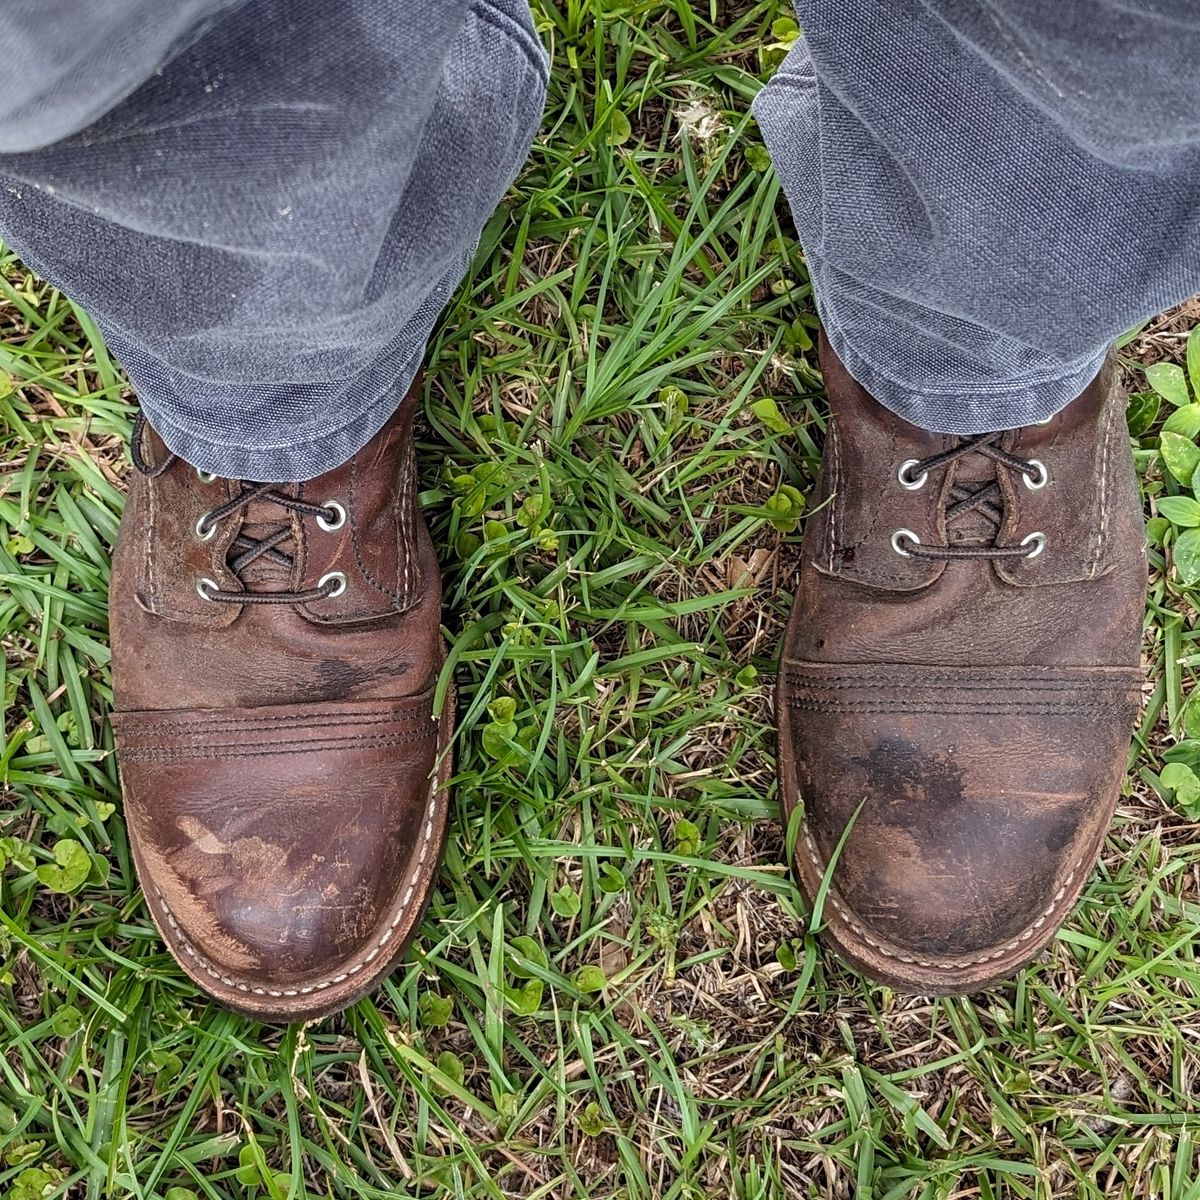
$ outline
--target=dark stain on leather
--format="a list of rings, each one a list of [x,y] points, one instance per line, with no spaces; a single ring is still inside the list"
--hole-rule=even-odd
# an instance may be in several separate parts
[[[903,738],[893,736],[876,740],[866,755],[855,756],[850,760],[865,773],[867,795],[886,800],[890,807],[903,807],[908,820],[917,820],[933,826],[952,821],[963,807],[963,773],[946,754],[932,755],[920,746]]]
[[[1076,832],[1076,821],[1068,818],[1064,818],[1053,822],[1046,828],[1043,840],[1046,850],[1053,854],[1057,854],[1064,850],[1070,843]]]
[[[316,672],[322,694],[331,699],[344,699],[352,696],[360,685],[374,678],[376,671],[369,665],[332,658],[325,658],[316,664]]]

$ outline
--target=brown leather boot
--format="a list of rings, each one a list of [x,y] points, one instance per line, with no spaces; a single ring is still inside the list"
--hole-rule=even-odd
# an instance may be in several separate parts
[[[416,932],[436,876],[447,824],[453,698],[434,714],[434,688],[442,662],[439,565],[416,501],[410,424],[417,397],[416,384],[393,419],[364,449],[335,471],[301,485],[267,485],[205,477],[169,453],[147,424],[138,423],[129,496],[114,557],[110,600],[116,735],[130,843],[148,906],[169,948],[190,977],[221,1003],[266,1020],[305,1020],[343,1008],[389,973]]]
[[[883,408],[854,381],[822,339],[821,356],[832,411],[816,500],[805,532],[802,567],[778,677],[779,770],[785,810],[804,805],[794,852],[798,876],[811,903],[848,827],[822,910],[826,936],[845,959],[876,980],[919,994],[971,992],[1012,973],[1046,944],[1070,911],[1098,855],[1115,806],[1140,695],[1139,644],[1146,585],[1144,530],[1124,418],[1126,399],[1110,366],[1078,399],[1046,424],[977,438],[924,433]]]

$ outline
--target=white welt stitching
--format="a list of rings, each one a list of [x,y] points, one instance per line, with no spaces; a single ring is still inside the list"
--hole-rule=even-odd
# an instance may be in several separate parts
[[[1110,410],[1103,446],[1101,469],[1100,500],[1101,518],[1095,541],[1095,549],[1092,561],[1089,565],[1089,578],[1093,578],[1098,574],[1106,540],[1108,520],[1107,498],[1109,453],[1113,438],[1113,431],[1116,424],[1115,414],[1119,414],[1123,411],[1113,404],[1111,394],[1107,399]]]
[[[427,817],[416,863],[411,873],[412,880],[408,885],[395,916],[379,940],[367,954],[337,975],[298,988],[280,989],[266,988],[222,973],[189,942],[177,922],[160,889],[155,885],[155,891],[161,904],[168,924],[182,950],[209,975],[224,984],[242,992],[279,997],[293,997],[323,990],[343,982],[360,971],[379,955],[384,945],[389,941],[404,918],[416,889],[416,879],[425,863],[434,834],[435,799],[439,790],[438,779],[435,775],[430,791],[427,809]]]
[[[843,500],[841,492],[841,450],[837,419],[831,416],[829,422],[829,435],[832,445],[832,466],[833,470],[831,510],[829,516],[827,534],[829,543],[828,568],[831,574],[835,572],[835,557],[840,549],[840,527],[838,521]]]
[[[885,957],[902,963],[932,968],[957,968],[979,965],[1000,957],[1032,938],[1055,913],[1056,908],[1068,891],[1084,860],[1081,856],[1045,910],[1035,922],[1019,936],[988,954],[971,958],[925,959],[899,954],[873,938],[839,901],[830,888],[825,897],[842,919],[866,942]],[[821,856],[805,823],[802,831],[812,864],[819,875],[824,876]]]
[[[158,612],[160,609],[154,565],[156,560],[153,548],[156,519],[155,480],[146,480],[144,490],[147,500],[148,513],[146,520],[143,554],[146,566],[149,601],[152,612]]]

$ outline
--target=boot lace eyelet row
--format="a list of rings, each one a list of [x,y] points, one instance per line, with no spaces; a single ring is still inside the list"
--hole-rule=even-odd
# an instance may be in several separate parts
[[[201,577],[196,584],[196,591],[200,598],[208,602],[252,602],[253,593],[225,593],[217,582],[207,577]],[[322,576],[315,589],[311,589],[314,599],[325,598],[332,599],[340,597],[348,589],[348,579],[344,572],[336,571]]]
[[[1023,458],[1003,450],[996,444],[1003,435],[996,432],[962,438],[949,449],[922,459],[907,459],[900,464],[896,474],[900,486],[908,491],[919,491],[926,485],[932,473],[947,467],[969,454],[977,453],[991,460],[998,470],[1006,469],[1019,475],[1027,489],[1038,492],[1050,482],[1050,472],[1041,460]],[[900,556],[942,560],[983,558],[990,559],[1037,558],[1044,550],[1048,540],[1042,531],[1030,533],[1015,545],[965,546],[924,544],[914,531],[900,527],[891,536],[892,549]],[[1003,500],[998,480],[994,479],[979,484],[955,483],[950,489],[945,508],[946,525],[970,513],[978,513],[987,519],[999,533],[1004,521]]]
[[[293,537],[291,513],[312,519],[323,532],[335,532],[345,526],[348,516],[346,506],[334,499],[318,505],[279,490],[281,485],[236,479],[236,494],[199,517],[193,530],[201,543],[214,539],[222,521],[259,503],[272,504],[283,510],[283,518],[256,537],[240,528],[226,551],[226,567],[242,589],[226,591],[212,579],[204,576],[196,581],[196,592],[205,602],[271,605],[299,605],[342,596],[349,586],[345,572],[335,571],[325,574],[313,588],[299,590],[255,591],[248,587],[242,572],[259,559],[287,570],[295,570],[295,557],[283,548]],[[160,463],[150,465],[141,453],[146,424],[140,412],[136,418],[131,443],[131,453],[135,469],[150,479],[159,477],[179,459],[169,452]],[[197,476],[205,485],[214,482],[217,476],[197,469]]]

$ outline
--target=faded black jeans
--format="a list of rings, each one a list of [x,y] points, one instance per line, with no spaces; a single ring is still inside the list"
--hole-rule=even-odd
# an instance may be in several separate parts
[[[525,0],[7,0],[0,20],[0,233],[31,265],[88,309],[128,372],[149,419],[173,450],[205,471],[267,481],[308,479],[343,462],[387,420],[418,368],[432,324],[461,277],[481,228],[519,169],[540,121],[548,66]],[[790,201],[827,331],[851,371],[884,404],[927,429],[967,433],[1027,424],[1050,415],[1081,391],[1119,331],[1200,289],[1200,5],[1183,0],[795,0],[805,33],[754,107]]]

